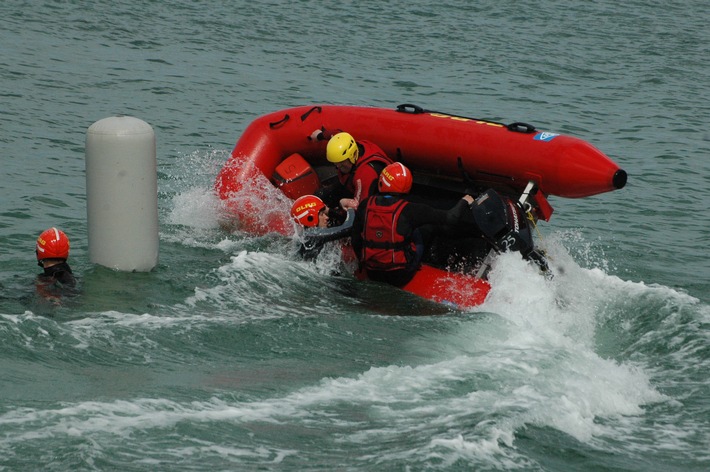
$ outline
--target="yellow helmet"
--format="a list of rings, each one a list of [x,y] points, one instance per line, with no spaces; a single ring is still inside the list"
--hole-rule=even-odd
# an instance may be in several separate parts
[[[355,164],[359,156],[358,147],[356,142],[350,134],[345,132],[341,132],[334,135],[328,142],[326,156],[328,161],[332,163],[338,163],[348,159],[350,160],[352,164]]]

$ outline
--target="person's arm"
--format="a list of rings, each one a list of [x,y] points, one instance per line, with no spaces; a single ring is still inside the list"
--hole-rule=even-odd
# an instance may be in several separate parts
[[[340,206],[345,210],[356,209],[358,208],[360,202],[363,200],[362,195],[362,184],[361,180],[356,178],[353,183],[355,190],[354,196],[351,198],[342,198],[339,202]]]
[[[445,210],[436,209],[426,204],[410,202],[403,209],[397,225],[397,232],[402,235],[408,235],[417,228],[427,224],[438,225],[445,225],[448,219],[448,212]]]
[[[303,229],[303,236],[304,244],[319,244],[343,238],[350,237],[355,218],[355,210],[348,210],[346,217],[342,224],[335,226],[325,228],[319,227],[308,227]]]
[[[344,209],[357,208],[360,202],[364,201],[376,191],[377,187],[377,181],[379,177],[378,172],[370,165],[366,164],[357,168],[353,177],[354,195],[352,199],[343,199],[339,202]]]
[[[450,225],[457,225],[472,219],[472,215],[470,215],[470,206],[474,201],[473,197],[469,195],[465,195],[451,209],[447,211],[448,218],[446,223]]]
[[[364,222],[365,209],[366,205],[364,204],[359,206],[356,212],[355,217],[352,228],[351,235],[351,244],[353,248],[355,255],[359,259],[361,252],[363,244],[362,233]]]
[[[403,213],[404,218],[400,218],[397,230],[401,234],[407,234],[408,231],[427,224],[440,225],[446,225],[458,223],[463,213],[469,209],[469,200],[473,203],[473,198],[467,195],[458,201],[455,206],[448,210],[437,209],[423,203],[419,203],[411,202],[404,208]]]

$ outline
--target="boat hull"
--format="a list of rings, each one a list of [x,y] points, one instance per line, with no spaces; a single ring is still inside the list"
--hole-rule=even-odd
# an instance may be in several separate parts
[[[509,125],[427,111],[412,111],[408,108],[391,109],[364,107],[319,105],[291,108],[264,115],[250,124],[235,146],[231,158],[237,166],[226,165],[217,177],[216,186],[221,198],[225,199],[240,186],[240,180],[253,171],[243,164],[251,163],[269,178],[276,166],[287,156],[297,152],[313,165],[326,165],[325,154],[326,141],[309,139],[315,130],[322,129],[328,134],[346,130],[357,139],[375,142],[393,159],[401,161],[420,174],[426,174],[463,181],[463,171],[474,181],[506,186],[520,191],[532,180],[542,194],[573,198],[586,197],[624,187],[627,174],[615,163],[590,143],[575,137],[535,130],[527,125]]]

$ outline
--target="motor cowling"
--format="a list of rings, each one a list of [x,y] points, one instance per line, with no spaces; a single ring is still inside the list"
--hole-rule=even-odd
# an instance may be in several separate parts
[[[521,207],[513,200],[492,189],[488,189],[478,196],[471,206],[472,213],[478,227],[486,240],[499,252],[518,251],[526,259],[535,261],[543,270],[547,270],[547,264],[543,255],[535,249],[531,227]]]

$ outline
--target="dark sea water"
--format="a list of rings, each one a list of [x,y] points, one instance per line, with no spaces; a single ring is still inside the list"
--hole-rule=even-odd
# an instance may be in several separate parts
[[[710,281],[708,205],[710,201],[710,12],[705,1],[572,1],[510,2],[461,0],[362,2],[270,1],[3,1],[0,5],[0,258],[0,471],[387,470],[701,471],[710,469]],[[394,107],[404,102],[450,113],[505,122],[522,121],[591,141],[630,173],[625,189],[584,199],[550,198],[555,212],[539,241],[553,257],[554,279],[545,279],[512,253],[496,260],[489,299],[475,310],[460,312],[382,287],[328,274],[337,264],[337,250],[326,251],[315,264],[296,260],[291,241],[274,235],[257,237],[219,229],[212,182],[242,131],[257,115],[311,102]],[[116,113],[134,116],[152,124],[157,136],[161,262],[151,273],[118,273],[88,262],[84,146],[88,126]],[[35,294],[34,241],[41,231],[53,224],[65,230],[72,241],[71,261],[82,292],[55,305]]]

